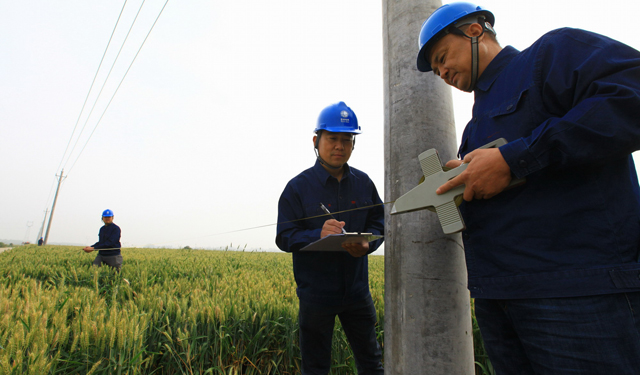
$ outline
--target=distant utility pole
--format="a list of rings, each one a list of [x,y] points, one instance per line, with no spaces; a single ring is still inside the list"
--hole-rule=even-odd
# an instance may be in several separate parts
[[[56,204],[60,186],[63,179],[64,178],[63,173],[64,170],[62,168],[60,176],[56,175],[56,177],[59,177],[59,181],[57,187],[53,203],[52,208],[47,227],[47,229],[43,244],[43,245],[47,245],[50,229],[50,228]]]
[[[425,210],[389,216],[390,206],[386,206],[385,237],[385,373],[389,375],[403,374],[460,375],[474,374],[474,366],[470,304],[463,247],[460,234],[444,235],[436,214]],[[444,162],[455,158],[457,148],[451,91],[442,80],[431,73],[420,73],[417,69],[418,37],[423,21],[441,5],[440,0],[383,0],[384,118],[385,201],[393,201],[417,185],[423,174],[417,156],[427,149],[436,148]]]
[[[27,225],[27,229],[23,243],[25,244],[29,242],[28,239],[30,234],[30,230],[33,225],[33,223],[32,221],[28,221],[26,225]]]
[[[46,208],[43,220],[43,222],[37,237],[36,242],[43,236],[45,223],[46,223],[46,217],[48,212],[48,208]]]

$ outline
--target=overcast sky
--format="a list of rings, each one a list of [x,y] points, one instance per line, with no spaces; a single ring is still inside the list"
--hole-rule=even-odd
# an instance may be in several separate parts
[[[35,241],[47,208],[51,207],[60,168],[66,168],[49,236],[49,243],[92,244],[97,241],[101,212],[108,208],[115,212],[115,221],[122,229],[122,244],[126,247],[166,246],[175,247],[274,249],[275,225],[244,231],[238,230],[276,223],[278,198],[289,179],[314,164],[312,137],[318,113],[329,104],[344,100],[356,113],[363,130],[349,164],[370,174],[384,199],[382,2],[373,0],[273,1],[230,1],[170,0],[117,92],[113,95],[166,0],[146,0],[98,100],[99,92],[143,0],[128,0],[82,115],[81,109],[125,1],[81,0],[52,1],[48,0],[0,1],[0,240]],[[499,42],[523,50],[545,32],[563,26],[577,27],[605,34],[640,49],[637,27],[640,2],[636,0],[585,1],[563,0],[548,1],[486,0],[478,3],[495,14]],[[472,95],[453,91],[458,138],[471,113]]]

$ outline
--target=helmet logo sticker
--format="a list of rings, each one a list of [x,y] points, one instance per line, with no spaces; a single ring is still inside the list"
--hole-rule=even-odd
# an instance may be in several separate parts
[[[342,117],[341,122],[346,123],[344,122],[349,123],[349,119],[348,118],[349,114],[346,110],[342,110],[340,113],[341,117]]]

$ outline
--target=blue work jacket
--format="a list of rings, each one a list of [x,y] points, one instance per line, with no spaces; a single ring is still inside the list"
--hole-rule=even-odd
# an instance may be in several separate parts
[[[301,300],[333,306],[337,306],[361,300],[370,296],[368,280],[368,256],[356,258],[345,251],[335,252],[298,251],[303,247],[320,239],[321,230],[325,222],[330,219],[320,208],[321,202],[332,212],[348,211],[334,214],[336,220],[345,222],[344,229],[348,232],[364,232],[382,235],[384,231],[384,208],[375,186],[367,174],[345,164],[345,169],[341,182],[331,176],[317,160],[315,165],[296,176],[287,184],[279,200],[276,244],[283,251],[292,252],[294,275],[297,285],[297,295]],[[376,251],[383,240],[370,241],[370,252]]]
[[[93,248],[99,251],[99,255],[106,256],[113,256],[121,254],[121,245],[120,240],[121,234],[121,230],[116,224],[112,223],[111,224],[102,226],[99,231],[99,241],[92,245]],[[99,250],[100,249],[112,249],[110,250]]]
[[[499,148],[515,177],[526,178],[526,184],[505,191],[490,199],[464,202],[461,209],[467,228],[463,234],[471,297],[502,299],[582,296],[640,290],[640,202],[637,176],[631,153],[640,148],[640,52],[609,38],[582,30],[564,28],[547,33],[522,53],[507,45],[490,63],[477,82],[472,118],[465,128],[459,151],[460,157],[501,136],[510,142]]]

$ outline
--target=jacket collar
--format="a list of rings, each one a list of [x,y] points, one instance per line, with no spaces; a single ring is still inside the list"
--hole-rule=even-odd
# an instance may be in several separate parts
[[[494,58],[489,64],[478,80],[475,91],[479,90],[485,92],[489,90],[505,66],[507,66],[511,61],[519,52],[518,50],[511,46],[505,46]]]
[[[317,159],[312,169],[316,175],[324,187],[329,179],[330,178],[334,178],[322,165]],[[342,179],[348,178],[348,176],[352,174],[350,167],[346,162],[343,167],[344,171]]]

